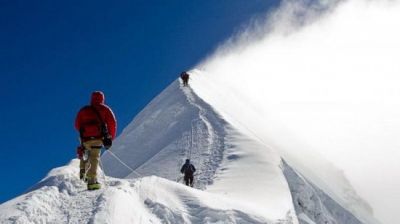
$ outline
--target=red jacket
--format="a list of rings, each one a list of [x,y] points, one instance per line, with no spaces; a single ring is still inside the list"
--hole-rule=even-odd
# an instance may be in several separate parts
[[[82,138],[98,137],[100,138],[102,137],[101,130],[100,126],[101,122],[93,108],[97,110],[103,122],[107,125],[108,131],[113,140],[115,138],[116,134],[117,123],[113,112],[108,106],[104,104],[104,95],[101,91],[97,91],[92,94],[91,105],[86,106],[80,109],[76,117],[75,122],[75,129],[79,131]]]

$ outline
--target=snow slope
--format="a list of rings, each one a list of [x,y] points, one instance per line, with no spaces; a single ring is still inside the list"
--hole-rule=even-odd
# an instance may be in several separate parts
[[[206,223],[272,223],[261,214],[257,213],[235,201],[220,195],[215,195],[178,184],[158,177],[152,176],[131,180],[116,179],[107,177],[107,186],[101,190],[90,192],[85,190],[85,186],[77,177],[79,161],[74,159],[69,165],[52,170],[33,190],[12,200],[0,205],[0,223],[26,224],[31,223],[52,223],[56,224],[67,223],[74,223],[78,224],[87,223]]]
[[[0,223],[295,223],[307,224],[332,223],[397,223],[400,193],[398,135],[400,128],[399,111],[399,23],[400,1],[376,1],[351,0],[345,1],[284,1],[284,6],[276,11],[265,27],[255,27],[255,31],[246,31],[240,42],[231,41],[218,52],[191,72],[190,88],[182,88],[176,80],[147,106],[118,137],[110,153],[105,153],[102,158],[106,176],[103,180],[107,187],[99,191],[87,192],[82,182],[77,179],[77,161],[51,171],[48,176],[26,194],[0,205]],[[179,169],[186,158],[190,158],[198,169],[194,189],[183,186]],[[296,2],[305,2],[305,6]]]
[[[180,178],[179,170],[186,158],[191,158],[200,174],[197,179],[196,186],[202,188],[211,181],[218,165],[222,158],[222,154],[225,146],[224,141],[225,135],[225,121],[221,119],[200,99],[191,93],[190,89],[185,88],[181,88],[178,81],[175,81],[152,101],[135,118],[123,131],[112,147],[112,151],[135,172],[123,165],[111,154],[106,154],[101,157],[104,164],[106,173],[111,176],[123,178],[128,177],[133,177],[139,175],[155,175],[173,180]]]
[[[245,204],[275,220],[283,220],[295,213],[291,200],[290,191],[280,167],[280,157],[270,151],[262,151],[263,147],[254,140],[232,129],[212,108],[193,93],[190,88],[182,87],[177,80],[152,101],[132,122],[123,132],[111,150],[126,164],[136,171],[132,173],[110,154],[105,154],[102,158],[107,174],[118,177],[131,178],[138,174],[145,175],[155,175],[173,180],[181,180],[179,170],[186,158],[190,158],[197,169],[195,187],[228,196]],[[144,163],[137,160],[137,158],[147,157]],[[122,167],[127,173],[119,173]],[[166,130],[160,132],[154,130]],[[246,189],[252,189],[246,193]],[[152,144],[158,145],[155,148]],[[206,187],[211,184],[211,188]]]
[[[181,87],[179,82],[175,81],[146,107],[120,135],[111,149],[113,153],[104,153],[102,160],[107,176],[100,172],[99,179],[107,185],[98,191],[91,192],[85,191],[85,185],[78,178],[78,161],[74,160],[67,166],[54,169],[40,182],[27,193],[17,198],[0,205],[0,223],[6,223],[281,223],[293,224],[302,223],[342,223],[357,224],[362,222],[324,192],[323,188],[315,186],[299,173],[282,161],[280,155],[272,148],[268,147],[244,128],[235,128],[219,115],[215,110],[196,95],[191,88]],[[195,180],[195,188],[189,188],[180,183],[181,179],[178,171],[184,160],[190,157],[198,170]]]
[[[200,169],[196,177],[196,187],[214,193],[225,195],[251,207],[274,220],[286,220],[293,223],[297,222],[291,191],[298,188],[295,184],[290,186],[283,171],[281,157],[272,147],[267,146],[248,129],[238,126],[234,127],[205,102],[190,88],[181,88],[178,82],[174,82],[148,105],[132,122],[123,132],[114,145],[112,150],[125,163],[136,171],[132,173],[111,155],[107,154],[103,156],[103,162],[109,175],[131,178],[138,174],[145,175],[158,175],[175,181],[179,169],[185,159],[191,156],[194,165]],[[346,217],[353,216],[337,203],[335,208],[331,207],[327,209],[323,204],[319,213],[321,220],[331,220],[327,223],[340,223],[344,220],[338,217],[332,218],[330,212],[334,211]],[[135,161],[134,157],[144,157],[151,158],[144,163]],[[325,192],[309,184],[309,191]],[[332,201],[331,197],[323,193],[315,197],[320,198],[325,197]],[[305,200],[304,203],[312,205],[319,202]],[[157,141],[162,142],[162,145],[156,148],[148,146],[152,144],[160,145]],[[169,137],[165,139],[164,130],[168,128]],[[353,221],[348,223],[360,223],[354,216]],[[163,127],[161,132],[153,130],[158,130],[160,123]],[[212,92],[212,83],[206,87]],[[120,173],[120,169],[126,169],[125,173]],[[325,186],[320,186],[325,190],[331,190]],[[366,215],[364,219],[369,220],[370,216]],[[310,220],[319,220],[312,216]],[[219,92],[216,96],[223,96]],[[350,186],[344,185],[350,190]]]

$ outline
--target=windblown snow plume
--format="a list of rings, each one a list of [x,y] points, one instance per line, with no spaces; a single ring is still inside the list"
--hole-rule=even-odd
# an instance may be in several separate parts
[[[270,15],[265,24],[256,23],[242,35],[231,40],[192,71],[193,82],[192,86],[198,95],[212,105],[232,123],[245,128],[266,144],[279,150],[285,159],[309,178],[322,185],[327,184],[332,191],[331,195],[351,208],[353,203],[364,204],[360,210],[373,212],[375,217],[384,223],[396,223],[400,200],[400,67],[400,2],[387,0],[380,1],[353,0],[349,1],[321,1],[317,3],[304,0],[302,4],[285,1],[282,7]],[[353,188],[341,189],[334,187],[337,182],[345,182]],[[341,170],[342,176],[329,175],[332,170]]]
[[[103,188],[97,191],[86,191],[86,184],[78,178],[79,160],[72,160],[70,164],[53,170],[33,188],[21,196],[0,205],[0,223],[215,223],[328,224],[397,224],[400,199],[400,88],[400,2],[385,0],[318,1],[303,0],[299,1],[283,1],[282,6],[267,17],[265,22],[254,22],[243,34],[228,41],[212,56],[191,71],[190,87],[184,87],[176,80],[147,105],[122,132],[109,151],[103,154],[100,175]],[[194,188],[183,186],[180,168],[188,157],[196,167]]]

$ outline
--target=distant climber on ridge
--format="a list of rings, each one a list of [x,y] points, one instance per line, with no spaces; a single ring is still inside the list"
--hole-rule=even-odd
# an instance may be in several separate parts
[[[190,159],[186,159],[186,161],[184,165],[182,167],[180,171],[180,172],[184,174],[184,180],[186,185],[189,186],[193,187],[193,183],[194,175],[193,175],[196,170],[193,164],[190,163]]]
[[[104,102],[105,98],[103,93],[100,91],[96,91],[92,93],[90,105],[84,106],[78,113],[75,120],[75,128],[80,134],[80,139],[81,145],[78,149],[78,153],[80,160],[80,179],[87,180],[87,186],[88,190],[95,190],[100,189],[101,185],[97,182],[97,171],[101,150],[103,146],[107,149],[111,148],[112,142],[116,135],[116,120],[113,112]],[[88,158],[85,158],[84,154],[86,154]]]
[[[188,86],[189,74],[185,71],[183,72],[182,72],[180,76],[182,80],[183,84],[183,86]]]

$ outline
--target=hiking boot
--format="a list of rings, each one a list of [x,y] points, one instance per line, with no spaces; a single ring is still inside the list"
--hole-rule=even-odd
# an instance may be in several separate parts
[[[88,182],[87,188],[88,186],[88,190],[97,190],[101,188],[101,187],[100,183],[96,182],[95,183],[91,183],[90,185]]]

